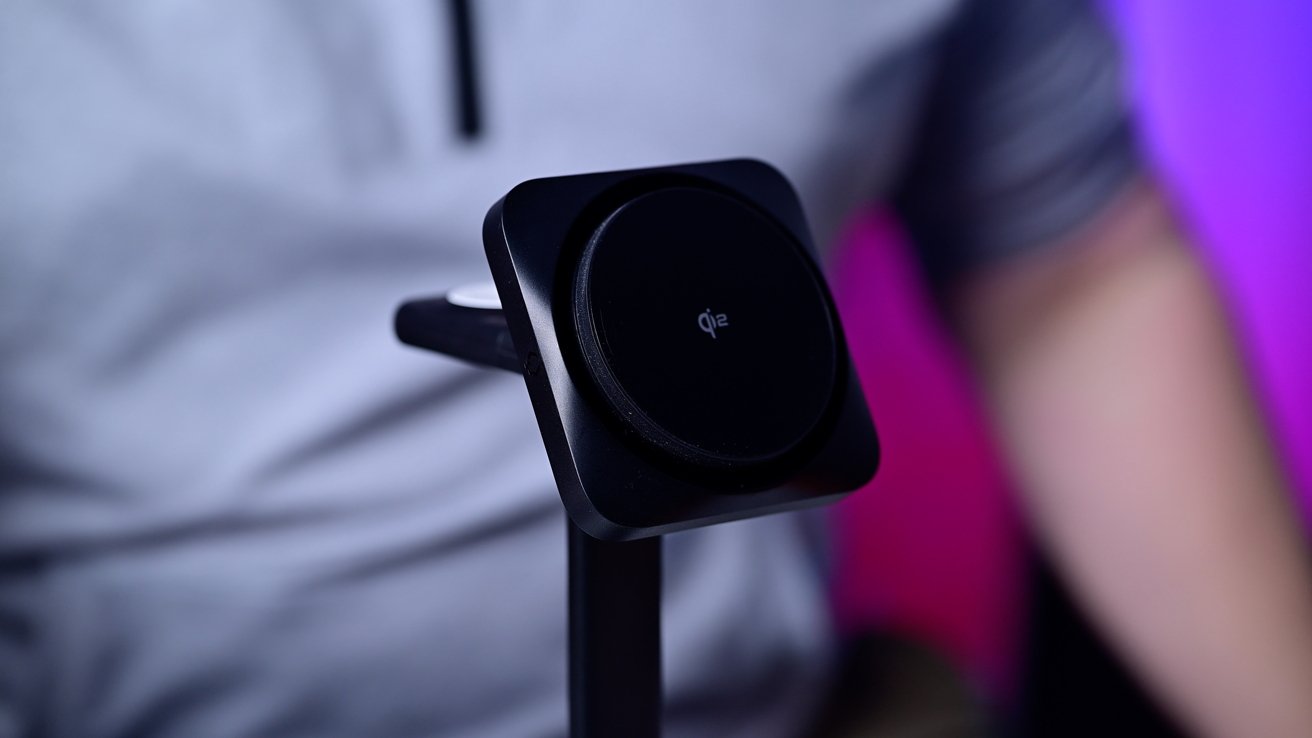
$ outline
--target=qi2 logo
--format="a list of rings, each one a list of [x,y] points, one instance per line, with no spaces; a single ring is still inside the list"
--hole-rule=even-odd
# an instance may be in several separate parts
[[[707,310],[699,314],[697,320],[700,329],[704,332],[709,334],[713,339],[717,338],[716,328],[723,328],[729,326],[727,314],[722,313],[714,315],[709,308]]]

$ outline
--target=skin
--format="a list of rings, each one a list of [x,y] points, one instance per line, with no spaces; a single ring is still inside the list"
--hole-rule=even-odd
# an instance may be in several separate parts
[[[1231,738],[1312,736],[1312,570],[1294,509],[1216,292],[1155,188],[1143,182],[1131,188],[1094,223],[1049,249],[973,278],[952,300],[957,327],[979,371],[987,404],[1038,536],[1088,612],[1159,699],[1198,735]]]

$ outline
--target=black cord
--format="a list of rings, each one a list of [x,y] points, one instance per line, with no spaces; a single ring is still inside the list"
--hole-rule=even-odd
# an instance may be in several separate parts
[[[450,0],[449,5],[453,35],[454,63],[456,74],[456,93],[457,129],[462,137],[471,140],[480,136],[482,128],[482,119],[472,25],[473,21],[469,0]]]

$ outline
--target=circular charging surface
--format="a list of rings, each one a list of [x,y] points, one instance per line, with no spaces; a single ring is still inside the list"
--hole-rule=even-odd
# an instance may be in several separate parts
[[[582,256],[574,290],[576,325],[588,370],[612,412],[645,442],[692,464],[722,468],[770,462],[789,454],[818,426],[832,399],[838,375],[838,352],[831,310],[821,278],[800,243],[756,208],[733,197],[697,187],[670,187],[635,197],[613,211],[593,233]]]

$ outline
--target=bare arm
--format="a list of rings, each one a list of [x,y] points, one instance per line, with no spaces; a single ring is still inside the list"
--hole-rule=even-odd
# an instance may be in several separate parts
[[[1164,702],[1200,734],[1214,737],[1312,736],[1312,572],[1288,493],[1251,395],[1225,319],[1207,279],[1151,187],[1136,187],[1089,229],[1036,257],[982,276],[965,287],[955,305],[960,327],[983,378],[988,402],[1038,534],[1090,613]]]

